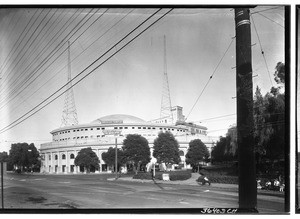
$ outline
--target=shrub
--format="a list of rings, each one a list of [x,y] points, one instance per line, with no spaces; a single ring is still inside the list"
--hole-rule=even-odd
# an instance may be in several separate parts
[[[149,172],[139,172],[133,176],[133,179],[152,179],[152,174]]]
[[[155,179],[162,180],[162,174],[169,174],[169,177],[171,181],[182,180],[186,180],[190,178],[191,176],[191,172],[189,171],[172,171],[168,172],[155,172]],[[133,179],[146,179],[150,180],[152,179],[152,175],[151,172],[138,172],[137,174],[133,176]]]
[[[191,178],[191,172],[189,171],[173,171],[169,172],[169,177],[171,181],[182,180],[186,180],[190,178]]]
[[[208,176],[209,181],[212,183],[216,183],[233,184],[238,184],[238,177],[234,176],[226,176],[224,175],[220,176],[214,175],[216,176]],[[204,177],[202,176],[200,176],[197,180],[197,182],[202,182]]]

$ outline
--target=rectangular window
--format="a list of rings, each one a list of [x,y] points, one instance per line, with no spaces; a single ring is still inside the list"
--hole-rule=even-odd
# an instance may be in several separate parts
[[[135,129],[135,127],[132,127],[132,129]]]
[[[114,127],[114,129],[117,129],[117,127]]]
[[[88,129],[85,129],[85,131],[88,131]]]
[[[124,129],[128,129],[128,127],[124,127]]]
[[[146,127],[143,127],[143,129],[146,129]]]
[[[93,128],[89,129],[92,130],[93,130]]]
[[[123,127],[119,127],[119,129],[123,129]]]
[[[141,127],[138,127],[138,129],[141,129]]]
[[[97,128],[97,130],[100,130],[100,128]]]
[[[101,136],[99,135],[97,135],[97,138]]]
[[[103,130],[105,130],[104,126],[102,129]]]

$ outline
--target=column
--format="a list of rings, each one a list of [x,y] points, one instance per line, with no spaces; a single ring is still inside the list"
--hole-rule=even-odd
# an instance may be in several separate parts
[[[77,168],[77,166],[75,166],[75,161],[74,164],[74,174],[78,173]],[[75,149],[74,153],[75,159],[77,155],[77,151]]]
[[[61,158],[59,150],[58,153],[58,162],[57,160],[58,164],[57,173],[60,173],[61,171],[61,166],[60,168],[61,163],[60,160]]]
[[[102,158],[102,154],[100,150],[100,153],[98,149],[98,152],[100,163],[99,162],[100,168],[99,167],[100,174],[102,171],[102,162],[103,164]]]
[[[54,171],[53,167],[54,168],[53,162],[54,164],[53,157],[53,152],[51,152],[51,166],[50,173],[53,173]]]
[[[66,174],[69,173],[69,161],[68,163],[69,159],[69,156],[67,151],[65,151],[66,157],[66,173],[65,171]]]

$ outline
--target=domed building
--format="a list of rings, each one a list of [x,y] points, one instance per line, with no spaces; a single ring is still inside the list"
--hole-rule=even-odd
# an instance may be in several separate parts
[[[52,142],[41,144],[40,152],[43,158],[41,168],[41,172],[52,173],[76,173],[85,171],[74,165],[74,161],[79,151],[83,148],[91,147],[100,159],[100,168],[94,172],[111,172],[110,167],[108,167],[102,159],[102,153],[107,152],[108,148],[115,147],[117,140],[117,147],[121,149],[124,140],[128,134],[137,134],[143,136],[148,140],[150,149],[152,154],[154,140],[158,137],[159,132],[169,131],[174,135],[179,144],[181,160],[181,166],[186,168],[185,157],[188,150],[189,142],[194,139],[201,139],[210,151],[214,143],[213,139],[207,136],[207,129],[206,127],[184,122],[182,114],[182,107],[176,106],[173,110],[175,123],[171,123],[168,119],[162,119],[150,121],[146,121],[140,118],[131,115],[117,114],[105,116],[97,119],[87,124],[82,124],[62,127],[51,131],[52,137]]]

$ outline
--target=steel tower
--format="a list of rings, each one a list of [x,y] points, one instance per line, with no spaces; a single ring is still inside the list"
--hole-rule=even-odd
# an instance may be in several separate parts
[[[171,104],[170,92],[168,79],[167,70],[167,62],[166,41],[166,37],[164,34],[164,70],[163,83],[162,96],[161,103],[161,107],[160,118],[168,121],[168,123],[173,123],[173,117],[171,109],[172,109]]]
[[[70,49],[70,43],[68,40],[68,83],[66,89],[64,105],[62,120],[62,125],[60,126],[65,126],[76,125],[78,124],[78,120],[77,113],[75,105],[74,95],[72,87],[71,74],[71,68]]]

